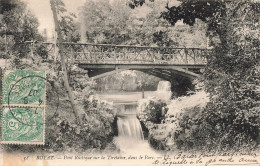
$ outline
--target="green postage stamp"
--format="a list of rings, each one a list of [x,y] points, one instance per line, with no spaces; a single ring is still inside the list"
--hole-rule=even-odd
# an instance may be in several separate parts
[[[14,71],[8,70],[4,70],[2,73],[2,104],[1,113],[2,117],[1,122],[2,129],[1,136],[1,144],[44,144],[45,118],[45,109],[46,103],[45,99],[46,93],[46,84],[45,71],[37,71],[15,70]]]

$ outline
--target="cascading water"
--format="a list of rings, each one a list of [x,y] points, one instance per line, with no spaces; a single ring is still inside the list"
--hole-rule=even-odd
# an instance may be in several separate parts
[[[171,89],[171,83],[168,81],[160,81],[158,84],[156,93],[159,98],[163,100],[168,101],[170,98],[172,94]]]
[[[136,111],[137,107],[136,103],[134,104],[122,104],[118,106],[117,111],[117,121],[118,137],[115,137],[114,140],[116,145],[120,150],[121,152],[126,153],[134,154],[138,153],[140,147],[143,148],[143,147],[148,148],[148,142],[144,140],[142,129],[140,122],[137,118],[137,113]]]
[[[128,115],[124,116],[118,116],[117,124],[118,128],[118,136],[121,137],[128,137],[133,138],[139,140],[143,140],[144,138],[142,131],[141,125],[139,120],[136,117],[136,115]]]
[[[161,81],[158,83],[157,90],[158,91],[171,91],[171,83],[168,81]]]
[[[144,151],[146,155],[149,154],[153,154],[154,152],[150,147],[148,141],[144,140],[142,129],[140,122],[137,118],[137,103],[133,104],[123,104],[117,105],[117,119],[118,137],[114,137],[114,142],[118,149],[120,149],[120,152],[126,154],[136,154],[134,155],[140,154],[144,155],[143,153]],[[139,150],[142,149],[141,151]]]
[[[139,120],[137,119],[136,114],[136,105],[130,104],[132,105],[123,105],[123,107],[121,107],[121,109],[118,113],[117,125],[118,129],[118,136],[121,137],[126,137],[135,139],[139,140],[143,140],[144,138],[142,131],[141,125]]]

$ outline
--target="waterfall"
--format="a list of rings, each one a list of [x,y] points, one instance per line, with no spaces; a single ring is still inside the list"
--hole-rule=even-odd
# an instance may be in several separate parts
[[[121,137],[128,137],[133,138],[139,140],[143,140],[144,138],[142,131],[141,125],[139,120],[136,117],[136,115],[128,115],[124,116],[118,116],[117,124],[118,128],[118,136]]]
[[[147,140],[144,140],[144,137],[140,121],[137,118],[137,103],[120,103],[115,107],[117,111],[117,122],[118,136],[114,137],[113,141],[117,148],[120,149],[120,153],[132,155],[133,154],[138,155],[136,154],[144,155],[143,151],[144,153],[145,151],[145,155],[150,154],[155,154],[153,150],[150,146]]]
[[[172,94],[171,89],[171,83],[168,81],[160,81],[158,84],[156,94],[157,92],[157,96],[161,99],[167,101],[170,99]]]
[[[140,122],[137,118],[136,107],[138,106],[135,104],[123,104],[119,106],[118,105],[117,120],[118,136],[121,137],[133,139],[138,140],[143,140],[144,138]]]
[[[158,91],[171,91],[171,83],[168,81],[161,81],[158,83],[157,90]]]

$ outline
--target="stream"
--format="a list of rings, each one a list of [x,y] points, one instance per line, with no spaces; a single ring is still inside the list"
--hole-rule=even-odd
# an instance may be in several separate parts
[[[129,154],[155,154],[156,152],[150,146],[147,140],[144,139],[142,128],[140,122],[137,118],[137,111],[138,101],[142,99],[142,92],[112,92],[108,93],[99,93],[98,96],[103,100],[109,101],[114,103],[114,107],[117,113],[117,120],[118,136],[114,138],[115,143],[122,153]],[[157,88],[157,91],[144,91],[144,98],[155,96],[163,100],[167,100],[171,97],[170,84],[168,81],[160,81]]]

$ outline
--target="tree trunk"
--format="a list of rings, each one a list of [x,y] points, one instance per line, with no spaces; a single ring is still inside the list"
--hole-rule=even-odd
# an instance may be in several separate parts
[[[79,118],[79,114],[75,103],[74,100],[73,94],[70,87],[68,79],[68,75],[66,67],[65,62],[62,45],[61,44],[62,42],[61,33],[58,20],[57,12],[55,4],[55,0],[50,0],[51,8],[53,15],[55,27],[55,30],[57,34],[57,47],[59,51],[61,61],[61,65],[63,73],[63,75],[64,85],[68,95],[72,108],[73,113],[76,119],[76,122],[80,124],[81,124],[81,119]]]

